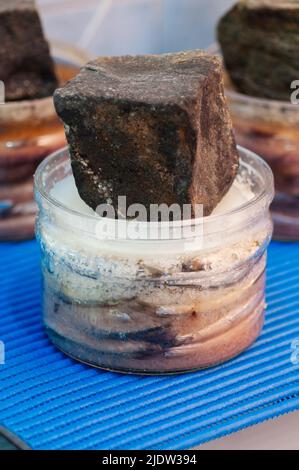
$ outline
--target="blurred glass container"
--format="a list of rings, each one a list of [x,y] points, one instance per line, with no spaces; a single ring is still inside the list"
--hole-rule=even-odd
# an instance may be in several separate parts
[[[242,94],[236,91],[226,70],[224,75],[226,95],[232,118],[237,143],[256,153],[266,160],[273,172],[275,185],[275,197],[271,207],[274,224],[274,238],[283,241],[299,241],[299,105],[288,102],[263,99]],[[221,55],[219,46],[215,44],[208,48],[209,53]],[[290,99],[292,90],[290,88]]]
[[[51,96],[49,97],[35,100],[8,102],[0,105],[0,240],[20,240],[34,237],[34,225],[36,210],[33,194],[33,174],[40,161],[51,152],[65,145],[65,136],[63,126],[56,114]],[[78,49],[64,43],[52,43],[51,52],[54,58],[59,82],[64,83],[75,75],[79,69],[88,59],[88,55]]]
[[[237,143],[259,154],[268,162],[274,174],[276,194],[271,209],[274,222],[274,235],[276,239],[288,241],[299,240],[299,106],[291,103],[251,97],[235,92],[227,80],[226,92],[233,121]]]

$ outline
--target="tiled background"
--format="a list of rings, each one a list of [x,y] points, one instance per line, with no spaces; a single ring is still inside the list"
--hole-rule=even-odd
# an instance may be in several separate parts
[[[97,55],[112,55],[128,53],[155,53],[197,48],[205,48],[214,41],[214,30],[216,21],[224,11],[230,7],[232,0],[82,0],[36,0],[40,7],[47,36],[52,39],[61,39],[88,48],[91,53]],[[86,30],[87,24],[91,25],[90,34]]]

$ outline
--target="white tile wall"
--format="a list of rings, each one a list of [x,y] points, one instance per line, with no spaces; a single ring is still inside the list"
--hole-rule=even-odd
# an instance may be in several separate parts
[[[95,17],[97,13],[101,16],[99,26],[95,25],[94,34],[90,40],[88,46],[89,51],[95,55],[112,55],[130,53],[155,53],[196,48],[206,48],[214,39],[214,31],[216,22],[220,15],[234,2],[230,0],[74,0],[37,0],[42,16],[47,36],[51,38],[61,39],[73,43],[79,44],[86,27]],[[98,8],[103,8],[102,16]]]

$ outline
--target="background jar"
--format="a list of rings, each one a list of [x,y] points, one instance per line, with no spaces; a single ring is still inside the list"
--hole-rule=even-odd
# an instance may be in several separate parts
[[[56,183],[64,180],[72,172],[67,150],[57,152],[45,160],[38,168],[35,179],[35,188],[39,211],[37,223],[37,237],[42,250],[43,292],[43,321],[49,337],[58,347],[71,356],[98,367],[126,372],[151,373],[173,373],[202,368],[223,362],[244,350],[258,337],[263,324],[266,253],[273,229],[268,207],[273,197],[273,180],[271,171],[265,162],[250,152],[240,148],[241,163],[238,177],[249,184],[254,195],[252,199],[233,211],[196,220],[193,225],[202,226],[203,234],[176,235],[182,224],[175,225],[169,239],[106,239],[100,237],[97,228],[99,217],[83,215],[63,205],[52,197],[51,190]]]
[[[36,208],[33,195],[33,175],[36,168],[43,158],[59,148],[65,146],[65,136],[63,126],[56,114],[53,103],[52,96],[40,99],[9,102],[0,105],[0,240],[18,240],[34,237],[34,222],[36,214]],[[84,52],[63,43],[53,43],[51,49],[59,82],[63,83],[78,73],[80,67],[89,59]]]
[[[275,197],[271,209],[274,225],[274,238],[283,241],[294,241],[299,240],[299,105],[291,104],[291,88],[289,102],[271,100],[248,96],[236,91],[226,70],[224,70],[225,91],[233,123],[237,144],[246,148],[260,155],[269,165],[273,171],[275,184]],[[216,43],[207,48],[210,54],[221,55],[220,48]]]
[[[276,194],[271,208],[274,222],[274,238],[282,240],[299,240],[299,106],[291,103],[251,97],[239,93],[233,90],[227,78],[226,93],[234,126],[237,143],[261,155],[269,164],[274,174]]]

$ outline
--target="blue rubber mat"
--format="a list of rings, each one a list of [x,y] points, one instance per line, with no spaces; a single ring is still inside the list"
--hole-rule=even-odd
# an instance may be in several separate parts
[[[212,369],[180,376],[154,377],[130,376],[96,370],[75,362],[56,350],[47,339],[41,327],[39,258],[37,245],[34,241],[18,244],[0,244],[0,339],[5,347],[5,364],[0,365],[0,424],[15,434],[34,449],[186,449],[273,417],[299,409],[299,350],[299,312],[299,244],[271,244],[269,255],[267,298],[268,304],[266,326],[258,342],[245,353],[228,363]]]

